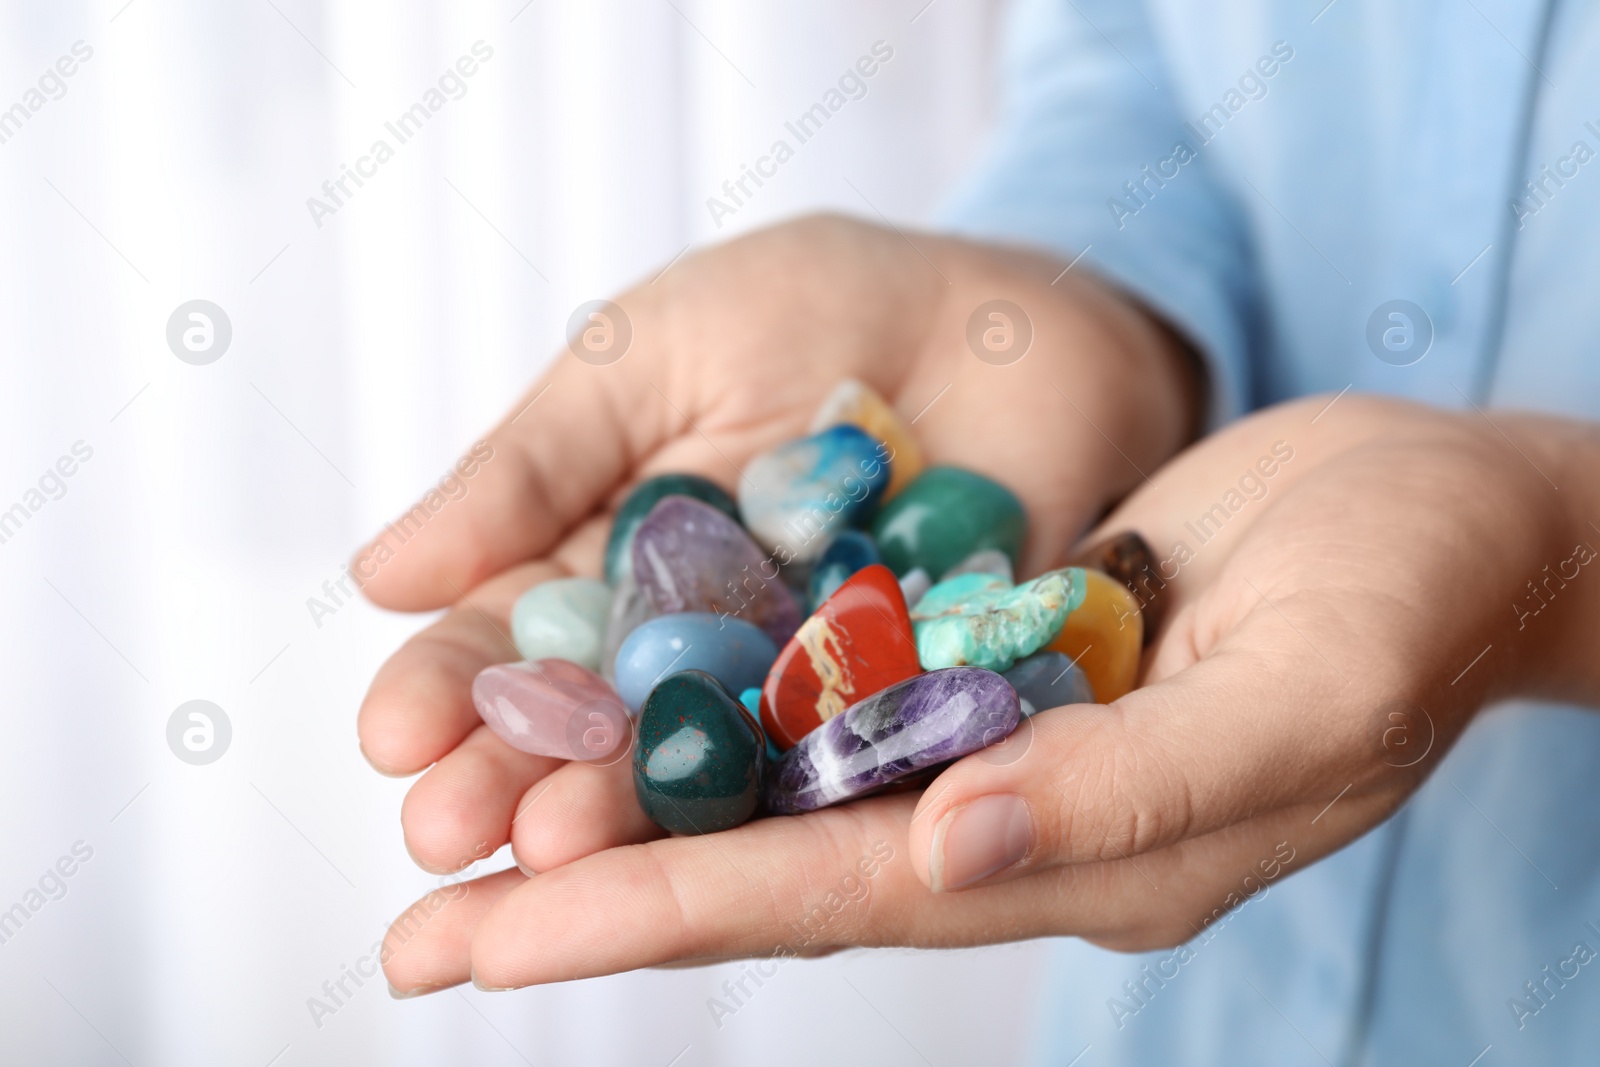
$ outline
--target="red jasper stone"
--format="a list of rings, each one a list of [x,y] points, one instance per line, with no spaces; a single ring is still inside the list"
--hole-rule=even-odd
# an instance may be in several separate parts
[[[781,651],[768,674],[761,693],[760,718],[769,737],[782,749],[787,749],[824,722],[867,697],[921,672],[912,628],[901,587],[890,568],[877,563],[854,573],[806,620]]]

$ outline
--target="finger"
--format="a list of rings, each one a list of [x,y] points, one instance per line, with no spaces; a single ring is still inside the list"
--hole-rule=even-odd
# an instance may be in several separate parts
[[[1182,672],[1124,696],[1112,706],[1076,705],[1051,710],[1027,720],[1012,756],[989,751],[963,759],[933,783],[923,797],[909,843],[912,864],[929,887],[943,892],[983,883],[1005,870],[1016,875],[1056,866],[1138,856],[1295,803],[1322,790],[1351,783],[1358,792],[1372,786],[1383,766],[1372,756],[1361,719],[1346,710],[1378,696],[1363,680],[1344,680],[1303,641],[1308,622],[1297,632],[1265,604],[1211,655]]]
[[[432,767],[409,789],[402,806],[401,819],[407,850],[418,865],[434,873],[451,873],[491,854],[510,839],[517,803],[524,793],[563,764],[559,759],[528,754],[510,748],[485,725],[480,725]]]
[[[475,589],[446,615],[409,640],[380,668],[362,704],[358,718],[358,732],[363,755],[381,772],[395,776],[415,773],[444,756],[482,722],[471,700],[471,685],[478,672],[492,664],[520,659],[509,637],[509,612],[518,594],[537,582],[567,574],[563,567],[540,562],[511,570]]]
[[[380,960],[391,990],[398,996],[415,996],[462,983],[470,979],[470,946],[474,930],[493,905],[527,878],[512,868],[475,880],[445,886],[424,896],[394,920],[384,938]]]
[[[625,746],[610,764],[569,763],[525,791],[512,824],[513,850],[519,864],[530,871],[547,871],[608,848],[654,840],[666,833],[647,818],[636,799],[631,763]]]
[[[902,847],[915,798],[895,795],[796,817],[764,819],[704,837],[677,837],[606,850],[539,875],[503,898],[484,917],[472,940],[472,962],[477,982],[499,989],[595,976],[680,960],[776,955],[780,959],[845,945],[955,946],[1038,936],[1071,928],[1109,934],[1111,921],[1126,909],[1154,899],[1138,875],[1126,862],[1068,868],[968,894],[931,895],[912,870]]]
[[[515,404],[505,420],[464,455],[437,486],[358,552],[352,565],[370,599],[383,606],[404,611],[441,607],[506,567],[547,553],[568,529],[589,515],[637,460],[669,432],[658,405],[646,402],[652,346],[641,336],[632,373],[620,373],[616,366],[592,366],[565,355]],[[636,304],[626,312],[646,331],[647,316]]]

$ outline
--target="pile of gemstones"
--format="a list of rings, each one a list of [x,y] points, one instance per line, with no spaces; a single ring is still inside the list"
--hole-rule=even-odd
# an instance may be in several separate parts
[[[477,675],[471,692],[480,716],[503,741],[525,753],[605,764],[630,755],[638,800],[649,817],[670,832],[696,834],[728,829],[758,815],[803,813],[884,790],[921,784],[951,761],[1000,742],[1037,711],[1075,703],[1109,703],[1133,688],[1150,619],[1148,546],[1133,532],[1086,551],[1078,563],[1016,584],[1013,573],[1028,530],[1025,509],[1011,491],[987,477],[953,466],[926,466],[908,427],[870,386],[843,381],[818,412],[808,435],[757,457],[743,470],[737,500],[705,478],[682,473],[652,477],[635,487],[617,512],[604,557],[604,580],[565,577],[536,585],[515,602],[510,625],[522,662],[490,666]]]

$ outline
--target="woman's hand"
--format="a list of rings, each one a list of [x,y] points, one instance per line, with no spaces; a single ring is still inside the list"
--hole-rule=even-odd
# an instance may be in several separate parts
[[[360,711],[360,743],[374,767],[397,776],[429,769],[408,794],[402,814],[407,846],[420,865],[434,871],[456,871],[510,841],[522,867],[544,872],[609,848],[663,836],[637,809],[626,759],[604,768],[526,755],[504,745],[480,722],[469,697],[473,676],[486,665],[518,658],[507,636],[510,605],[530,585],[565,573],[595,574],[612,507],[638,479],[667,471],[698,472],[731,488],[752,455],[803,434],[820,401],[845,377],[874,385],[910,421],[929,462],[954,463],[992,475],[1019,493],[1032,519],[1024,567],[1033,572],[1060,561],[1069,540],[1188,440],[1198,420],[1199,388],[1190,354],[1147,313],[1082,270],[1015,252],[822,217],[777,227],[691,257],[617,299],[631,324],[632,344],[619,361],[595,366],[566,354],[475,452],[464,490],[399,533],[388,531],[359,555],[354,568],[374,602],[401,610],[455,607],[398,651],[379,672]],[[454,892],[449,908],[387,963],[392,982],[405,990],[466,980],[471,930],[492,902],[527,881],[511,870]],[[1005,366],[983,361],[968,347],[968,323],[981,304],[1000,297],[1021,307],[1032,328],[1027,355]],[[617,942],[585,964],[607,971],[684,954]],[[890,841],[902,870],[908,797],[869,810],[901,813],[872,838]],[[852,809],[811,823],[786,820],[755,832],[812,835],[822,827],[863,818]],[[754,883],[722,864],[744,911],[767,912],[768,903],[743,900]],[[522,959],[490,970],[526,974],[545,953],[520,950]]]
[[[516,871],[480,880],[414,936],[391,936],[390,980],[405,988],[457,981],[468,971],[489,988],[585,977],[681,959],[804,954],[847,945],[957,946],[1049,935],[1075,935],[1129,951],[1181,943],[1263,886],[1333,851],[1379,822],[1405,800],[1485,701],[1517,694],[1597,700],[1600,670],[1584,641],[1600,614],[1600,576],[1590,575],[1600,534],[1581,514],[1596,454],[1593,428],[1545,420],[1446,414],[1412,405],[1347,397],[1323,412],[1325,397],[1281,406],[1230,427],[1158,472],[1101,529],[1141,529],[1162,552],[1170,619],[1151,650],[1144,686],[1110,706],[1078,705],[1043,712],[1007,744],[961,760],[920,795],[887,796],[799,817],[765,819],[710,837],[645,841],[623,787],[575,781],[537,815],[542,841],[582,840],[584,857],[526,881]]]

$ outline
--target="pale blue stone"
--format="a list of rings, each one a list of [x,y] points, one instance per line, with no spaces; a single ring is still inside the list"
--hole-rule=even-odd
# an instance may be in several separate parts
[[[933,587],[911,613],[919,660],[925,670],[968,665],[1003,672],[1020,659],[1042,648],[1059,632],[1068,615],[1085,597],[1084,572],[1079,568],[1063,568],[1014,587],[1005,587],[993,575],[965,574]]]
[[[1039,711],[1071,704],[1096,703],[1095,695],[1083,669],[1061,652],[1046,649],[1019,661],[1003,675],[1018,693],[1024,718],[1030,717]]]
[[[941,581],[946,581],[953,577],[966,574],[990,574],[999,577],[1008,585],[1014,582],[1013,568],[1011,558],[1002,550],[990,548],[977,551],[949,570],[941,577]]]
[[[612,596],[610,588],[603,582],[586,578],[562,578],[543,582],[527,590],[514,604],[511,615],[512,640],[525,660],[533,661],[548,658],[566,659],[594,672],[599,669]]]
[[[899,580],[905,601],[908,606],[917,604],[929,590],[933,583],[926,570],[921,567],[917,567],[906,573]]]
[[[870,517],[890,479],[890,466],[880,442],[855,426],[843,424],[778,447],[751,460],[740,478],[739,507],[745,525],[760,546],[776,554],[780,563],[816,561],[837,532]]]
[[[622,643],[615,658],[614,675],[617,691],[630,711],[637,712],[655,685],[665,677],[686,670],[699,670],[711,675],[733,693],[761,685],[778,653],[774,643],[761,629],[741,619],[702,612],[680,612],[657,616],[638,625]]]

